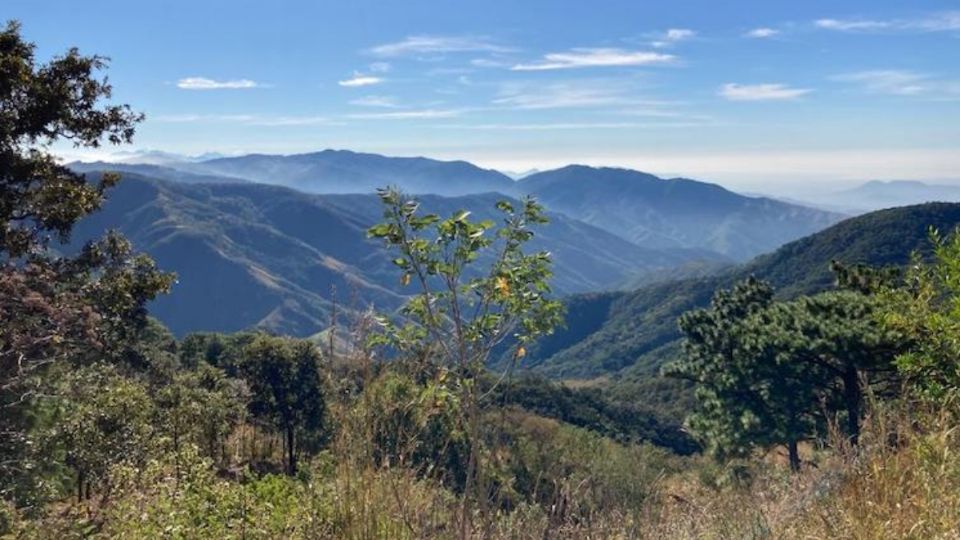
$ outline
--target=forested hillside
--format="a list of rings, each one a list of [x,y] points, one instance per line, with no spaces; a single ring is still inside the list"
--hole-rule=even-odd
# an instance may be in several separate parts
[[[495,171],[484,170],[466,162],[446,162],[422,158],[402,158],[327,149],[318,153],[287,155],[253,155],[198,161],[171,162],[163,166],[131,163],[71,163],[72,169],[84,172],[111,170],[178,182],[234,183],[246,181],[284,186],[315,194],[371,194],[379,187],[391,185],[413,194],[451,196],[498,193],[514,197],[531,194],[542,200],[549,210],[607,231],[635,245],[654,250],[698,250],[741,261],[817,231],[841,219],[842,215],[770,199],[741,196],[714,184],[682,178],[664,179],[634,170],[574,166],[533,174],[516,182]]]
[[[761,256],[746,264],[714,276],[656,284],[630,292],[600,297],[576,297],[570,300],[570,318],[566,327],[529,350],[525,365],[550,376],[561,378],[588,378],[615,373],[628,368],[647,374],[655,374],[665,359],[678,354],[677,344],[680,334],[675,321],[684,311],[706,305],[716,290],[751,275],[770,281],[778,291],[778,296],[786,298],[816,292],[830,287],[835,280],[830,268],[832,260],[851,265],[860,263],[877,266],[905,265],[913,251],[927,249],[929,227],[951,232],[960,222],[960,203],[931,203],[921,205],[879,211],[846,220],[823,231],[788,244],[770,254]]]
[[[400,306],[406,293],[390,267],[388,256],[366,237],[366,228],[380,219],[382,210],[375,195],[309,195],[286,188],[256,184],[192,184],[158,181],[126,172],[124,181],[111,193],[102,211],[79,223],[74,238],[79,243],[115,227],[131,239],[135,246],[153,256],[163,267],[177,273],[178,279],[171,292],[151,305],[154,313],[179,336],[192,330],[234,331],[257,327],[298,336],[312,335],[328,326],[333,302],[339,303],[342,311],[361,311],[372,305],[389,312]],[[533,245],[551,252],[559,264],[552,285],[557,295],[613,288],[629,278],[699,260],[722,261],[720,256],[701,250],[641,248],[602,230],[558,214],[551,214],[551,222],[535,240]],[[495,202],[503,197],[490,194],[456,198],[420,196],[425,207],[447,215],[464,208],[476,208],[477,215],[488,218]]]

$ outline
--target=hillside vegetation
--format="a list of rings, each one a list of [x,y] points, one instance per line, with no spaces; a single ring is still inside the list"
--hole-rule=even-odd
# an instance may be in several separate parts
[[[761,256],[746,264],[714,276],[662,283],[629,292],[600,297],[582,296],[569,300],[571,308],[566,326],[531,349],[524,363],[537,371],[556,378],[589,378],[629,370],[628,375],[656,373],[663,361],[675,353],[680,334],[675,320],[685,311],[706,305],[716,290],[726,287],[750,275],[771,282],[783,299],[824,290],[833,285],[834,277],[830,269],[832,260],[851,265],[860,263],[876,266],[905,265],[915,250],[928,250],[927,238],[930,226],[947,232],[960,224],[960,203],[929,203],[921,205],[883,210],[846,220],[811,236],[789,243],[770,254]],[[581,313],[592,314],[587,319]]]
[[[329,326],[334,301],[343,313],[363,311],[370,305],[389,312],[399,307],[407,294],[392,271],[388,255],[373,242],[365,239],[367,227],[381,218],[382,209],[375,195],[310,195],[281,187],[247,183],[193,184],[160,181],[125,173],[123,182],[111,192],[103,209],[79,223],[73,237],[80,243],[115,227],[165,268],[176,271],[178,280],[170,294],[158,299],[150,308],[177,336],[192,331],[237,331],[255,327],[298,336],[312,335]],[[684,264],[693,260],[722,260],[721,256],[697,250],[641,248],[607,232],[559,214],[550,214],[551,222],[532,244],[552,253],[559,266],[551,284],[558,295],[615,287],[631,276]],[[490,210],[501,197],[491,194],[453,198],[421,196],[424,206],[443,214],[470,207],[483,219],[494,217]]]

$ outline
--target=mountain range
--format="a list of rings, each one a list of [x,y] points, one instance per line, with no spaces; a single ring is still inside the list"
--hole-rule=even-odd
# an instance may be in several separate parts
[[[386,312],[401,306],[407,292],[400,284],[389,254],[377,243],[365,238],[366,229],[381,220],[382,208],[377,195],[315,195],[283,187],[246,182],[195,183],[160,180],[126,172],[120,185],[111,191],[104,208],[79,224],[74,235],[78,242],[97,236],[114,227],[129,237],[137,248],[154,256],[161,268],[179,274],[173,292],[157,300],[150,310],[178,335],[197,330],[234,331],[256,326],[292,335],[312,335],[328,325],[332,302],[337,301],[347,309],[364,309],[369,303]],[[554,289],[558,295],[613,288],[647,271],[660,272],[696,261],[724,262],[726,258],[705,250],[644,248],[596,227],[560,214],[550,213],[551,222],[538,232],[531,248],[551,251],[555,261]],[[497,218],[494,204],[505,196],[490,193],[459,197],[419,196],[425,210],[448,215],[460,209],[471,209],[476,219]]]
[[[849,190],[840,191],[832,196],[835,200],[849,207],[864,210],[874,210],[899,206],[919,204],[927,202],[960,202],[960,186],[954,185],[940,185],[908,180],[897,180],[895,181],[871,181]]]
[[[682,178],[662,179],[653,175],[627,169],[589,167],[573,165],[559,169],[530,175],[517,183],[522,192],[537,196],[547,207],[613,232],[637,244],[652,247],[680,247],[710,249],[741,261],[776,248],[786,242],[818,231],[842,219],[842,215],[760,197],[749,197],[737,194],[718,185]]]
[[[960,203],[929,203],[874,212],[846,220],[820,232],[787,244],[769,254],[760,256],[749,262],[711,276],[663,282],[628,292],[577,295],[567,299],[568,311],[566,324],[557,333],[528,348],[523,367],[557,378],[588,378],[636,373],[655,375],[662,363],[677,354],[680,336],[676,320],[683,312],[707,305],[715,292],[751,275],[771,282],[776,288],[779,296],[787,298],[828,289],[834,282],[829,263],[835,260],[848,264],[863,263],[878,266],[907,264],[913,251],[927,249],[929,226],[949,233],[960,225]]]
[[[461,161],[441,161],[420,157],[393,157],[342,150],[326,150],[318,152],[292,155],[257,154],[209,159],[162,160],[162,164],[105,163],[75,163],[71,166],[85,172],[110,169],[179,182],[234,183],[242,181],[284,186],[308,193],[325,194],[370,194],[380,187],[394,185],[409,193],[453,197],[495,192],[514,197],[536,195],[548,209],[601,228],[636,245],[650,249],[689,249],[710,251],[740,262],[841,220],[843,215],[765,198],[739,195],[714,184],[687,179],[662,179],[646,173],[624,169],[573,166],[532,174],[516,181],[501,173]]]

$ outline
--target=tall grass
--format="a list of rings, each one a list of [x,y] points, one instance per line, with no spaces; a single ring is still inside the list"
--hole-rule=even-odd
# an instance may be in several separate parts
[[[797,475],[788,474],[781,467],[752,463],[754,477],[744,485],[718,489],[692,479],[693,471],[679,475],[666,484],[656,520],[643,530],[640,536],[646,538],[706,538],[901,539],[960,538],[960,442],[956,433],[957,417],[947,408],[922,411],[900,407],[880,407],[865,420],[865,430],[859,446],[854,448],[841,438],[833,440],[829,450],[823,451]]]
[[[823,447],[806,447],[802,472],[792,475],[778,452],[721,465],[703,456],[682,458],[650,445],[622,444],[592,432],[512,408],[493,408],[484,413],[484,450],[478,461],[488,481],[484,504],[473,505],[468,536],[472,538],[805,539],[960,538],[960,442],[956,429],[960,411],[954,402],[939,407],[897,404],[873,404],[857,447],[835,432]],[[365,368],[350,379],[355,387],[332,406],[330,447],[307,463],[298,477],[286,477],[251,465],[282,460],[272,435],[244,426],[231,438],[233,468],[218,467],[189,446],[175,456],[159,456],[143,468],[122,467],[111,472],[111,496],[54,505],[43,519],[24,519],[9,508],[0,508],[0,525],[11,532],[5,538],[93,538],[288,539],[459,538],[462,534],[462,479],[446,470],[457,463],[458,426],[443,395],[401,373]]]

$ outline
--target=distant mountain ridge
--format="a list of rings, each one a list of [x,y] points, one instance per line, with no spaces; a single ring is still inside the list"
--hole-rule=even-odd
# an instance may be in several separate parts
[[[863,184],[853,189],[842,191],[836,194],[837,198],[848,205],[867,210],[872,210],[932,202],[960,202],[960,186],[954,185],[940,185],[911,180],[878,181],[874,180]]]
[[[101,235],[106,229],[117,228],[132,240],[136,248],[153,255],[161,268],[179,273],[173,293],[157,300],[150,310],[178,335],[197,330],[236,331],[256,326],[302,337],[325,329],[332,304],[331,291],[335,286],[342,309],[363,309],[371,303],[388,312],[399,307],[408,291],[400,286],[397,272],[381,245],[366,238],[366,229],[382,219],[382,208],[376,194],[328,195],[307,194],[283,187],[252,183],[186,183],[153,179],[126,172],[122,183],[111,191],[104,208],[79,224],[74,235],[77,242]],[[554,288],[559,295],[611,288],[644,271],[659,271],[698,260],[723,260],[719,255],[700,250],[642,248],[600,229],[559,214],[550,213],[551,223],[538,231],[532,247],[552,252],[555,262]],[[450,198],[428,195],[418,197],[426,210],[447,214],[468,207],[478,219],[495,218],[494,203],[505,197],[496,193]]]
[[[511,196],[536,195],[548,209],[601,228],[646,249],[690,249],[711,251],[742,261],[841,220],[841,215],[769,199],[742,196],[714,184],[686,179],[662,179],[653,175],[627,169],[599,168],[574,165],[551,171],[535,173],[516,181],[504,174],[462,161],[441,161],[420,157],[393,157],[342,150],[325,150],[318,152],[288,155],[259,154],[177,162],[163,161],[163,165],[120,163],[114,169],[175,181],[219,183],[246,181],[285,186],[313,194],[370,194],[380,187],[394,185],[412,194],[432,194],[451,197],[495,192]],[[72,166],[81,171],[100,170],[107,165],[77,163]]]
[[[253,154],[235,157],[227,157],[180,165],[186,170],[197,173],[240,178],[261,183],[281,185],[313,193],[335,194],[356,193],[373,193],[378,188],[390,185],[397,185],[409,193],[454,196],[491,192],[514,194],[514,180],[499,172],[480,168],[465,161],[442,161],[419,157],[388,157],[377,154],[361,153],[345,150],[324,150],[319,152],[289,155]]]
[[[600,168],[572,165],[559,169],[535,174],[516,182],[521,192],[536,195],[547,207],[615,233],[637,244],[652,247],[680,247],[709,249],[739,260],[745,260],[795,239],[818,231],[841,220],[842,215],[764,198],[743,196],[717,185],[683,178],[665,179],[629,169]]]
[[[99,173],[105,171],[110,171],[120,173],[129,173],[146,177],[183,183],[209,183],[213,184],[226,183],[247,183],[251,181],[242,178],[193,172],[167,165],[144,163],[125,163],[96,161],[97,162],[72,162],[67,165],[75,171],[82,173]]]

